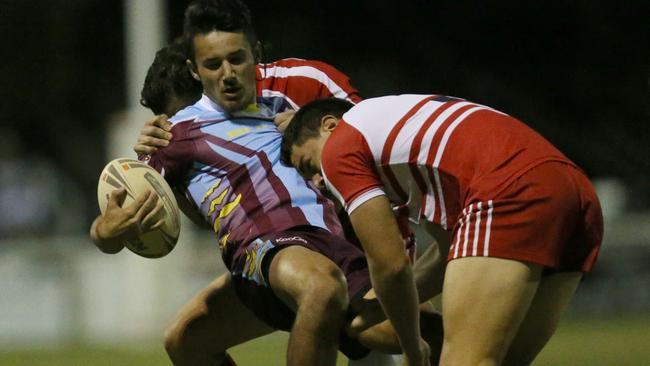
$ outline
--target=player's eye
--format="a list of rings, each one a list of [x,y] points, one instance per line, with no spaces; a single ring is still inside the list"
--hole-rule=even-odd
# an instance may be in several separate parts
[[[221,66],[222,62],[219,60],[211,60],[204,62],[204,67],[210,70],[218,70]]]
[[[241,55],[237,55],[232,57],[228,60],[230,64],[235,65],[239,65],[245,62],[245,57]]]
[[[249,60],[249,56],[250,54],[246,49],[241,49],[229,55],[228,60],[229,63],[233,65],[240,65],[245,63]]]

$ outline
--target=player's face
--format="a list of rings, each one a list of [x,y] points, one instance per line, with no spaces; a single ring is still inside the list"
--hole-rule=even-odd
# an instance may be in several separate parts
[[[232,112],[240,110],[255,102],[256,91],[255,76],[255,60],[251,46],[243,33],[213,31],[209,33],[196,35],[193,40],[194,48],[194,64],[190,65],[194,77],[201,81],[205,94],[227,112]]]
[[[318,137],[310,138],[300,145],[295,144],[292,148],[291,159],[292,164],[300,173],[305,179],[313,180],[321,177],[321,152],[329,134],[321,132],[321,133]]]

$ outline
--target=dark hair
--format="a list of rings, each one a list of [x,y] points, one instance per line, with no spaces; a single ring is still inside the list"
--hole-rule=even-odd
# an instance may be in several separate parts
[[[194,47],[193,40],[196,35],[209,33],[213,31],[240,32],[244,34],[253,51],[257,45],[258,40],[252,24],[252,20],[250,11],[246,5],[240,0],[195,0],[187,8],[184,15],[184,36],[187,42],[190,59],[194,60]]]
[[[291,121],[284,132],[281,149],[281,161],[287,165],[291,165],[291,150],[294,145],[302,145],[306,140],[319,136],[320,123],[322,118],[327,115],[332,115],[339,118],[355,105],[346,100],[335,98],[324,98],[315,100],[306,104],[296,112]]]
[[[185,42],[181,39],[177,39],[157,52],[154,60],[148,70],[141,92],[140,104],[143,106],[152,110],[154,114],[160,114],[165,112],[170,102],[175,98],[184,101],[188,105],[194,103],[201,97],[202,91],[201,83],[193,78],[186,64],[187,57]]]

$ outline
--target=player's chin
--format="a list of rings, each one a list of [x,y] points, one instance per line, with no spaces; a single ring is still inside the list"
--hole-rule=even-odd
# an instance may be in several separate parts
[[[221,99],[220,106],[227,112],[235,112],[244,109],[244,104],[241,98],[229,98],[225,97]]]

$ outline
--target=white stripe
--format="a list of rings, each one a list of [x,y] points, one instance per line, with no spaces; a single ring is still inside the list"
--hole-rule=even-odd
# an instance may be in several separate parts
[[[467,253],[467,246],[469,239],[469,234],[471,215],[473,204],[470,204],[467,214],[465,233],[464,243],[463,248],[463,252],[462,256],[465,257]]]
[[[286,95],[281,92],[272,90],[270,89],[263,89],[262,92],[262,97],[280,97],[284,99],[291,105],[294,110],[298,110],[299,106],[292,100]]]
[[[458,257],[458,249],[460,245],[460,237],[463,226],[463,221],[461,220],[463,219],[459,220],[459,225],[457,235],[456,244],[454,254],[454,259]],[[463,209],[463,215],[465,215],[466,209]]]
[[[441,113],[428,128],[423,137],[419,154],[417,160],[419,166],[426,166],[427,159],[429,154],[429,149],[421,147],[427,147],[431,145],[435,134],[444,121],[448,119],[450,115],[457,111],[458,109],[471,104],[467,102],[460,102],[453,105]],[[439,196],[442,192],[440,188],[440,179],[435,168],[434,171],[434,184],[427,185],[426,204],[426,212],[424,212],[425,216],[433,220],[436,210],[436,201],[434,192],[437,188]],[[441,220],[441,226],[445,229],[447,229],[447,224],[446,220]],[[430,111],[429,115],[433,113],[444,104],[436,105],[434,110]],[[444,198],[440,196],[441,205],[444,205]],[[427,177],[430,175],[426,172],[422,177]]]
[[[484,256],[488,256],[489,252],[489,244],[490,234],[492,219],[493,205],[493,201],[489,199],[488,204],[489,209],[488,207],[486,226],[486,235],[484,243],[484,250],[483,254]]]
[[[478,210],[476,214],[476,220],[474,238],[473,245],[472,256],[477,256],[478,242],[480,229],[481,213],[482,206],[482,202],[479,202],[477,208],[478,206]]]
[[[439,200],[441,211],[441,216],[440,220],[441,226],[445,229],[447,229],[446,205],[445,205],[441,182],[438,170],[439,165],[444,151],[451,134],[458,125],[471,114],[479,110],[488,109],[484,107],[477,106],[469,109],[462,114],[453,122],[449,126],[446,130],[438,147],[435,159],[433,163],[434,175],[438,190],[439,196]]]
[[[423,131],[423,126],[427,119],[445,104],[435,101],[428,101],[421,106],[410,118],[405,121],[401,128],[397,133],[390,153],[389,164],[397,164],[409,161],[410,154],[412,149],[414,139],[422,131],[424,134],[421,145],[425,147],[424,152],[428,151],[434,131],[437,126],[432,127],[434,124],[427,129],[427,131]],[[416,156],[418,163],[424,165],[427,160],[421,161],[422,148],[420,148]],[[426,138],[427,134],[431,135],[428,140]],[[398,121],[405,117],[401,116]],[[421,102],[422,100],[417,101],[417,103]]]
[[[434,136],[437,131],[442,124],[446,120],[455,112],[459,109],[468,105],[470,105],[473,103],[464,102],[460,102],[451,106],[441,113],[431,125],[423,137],[421,145],[422,147],[426,147],[431,146]],[[421,148],[418,157],[418,163],[423,165],[426,164],[429,154],[429,150],[427,149]],[[444,104],[436,106],[436,107],[427,117],[434,113],[439,107],[444,106]]]
[[[337,98],[344,99],[352,102],[345,91],[337,84],[324,72],[312,66],[300,66],[288,67],[274,66],[266,69],[267,77],[271,75],[275,77],[283,78],[284,77],[298,76],[310,78],[318,81],[327,87],[332,95]]]
[[[346,208],[348,215],[352,214],[352,212],[364,203],[373,198],[380,196],[385,195],[384,191],[379,188],[374,188],[360,195],[347,205]]]
[[[488,108],[478,106],[469,109],[460,116],[447,128],[439,145],[433,165],[436,169],[439,165],[444,151],[447,143],[452,133],[459,124],[471,114],[479,110],[484,110]]]

